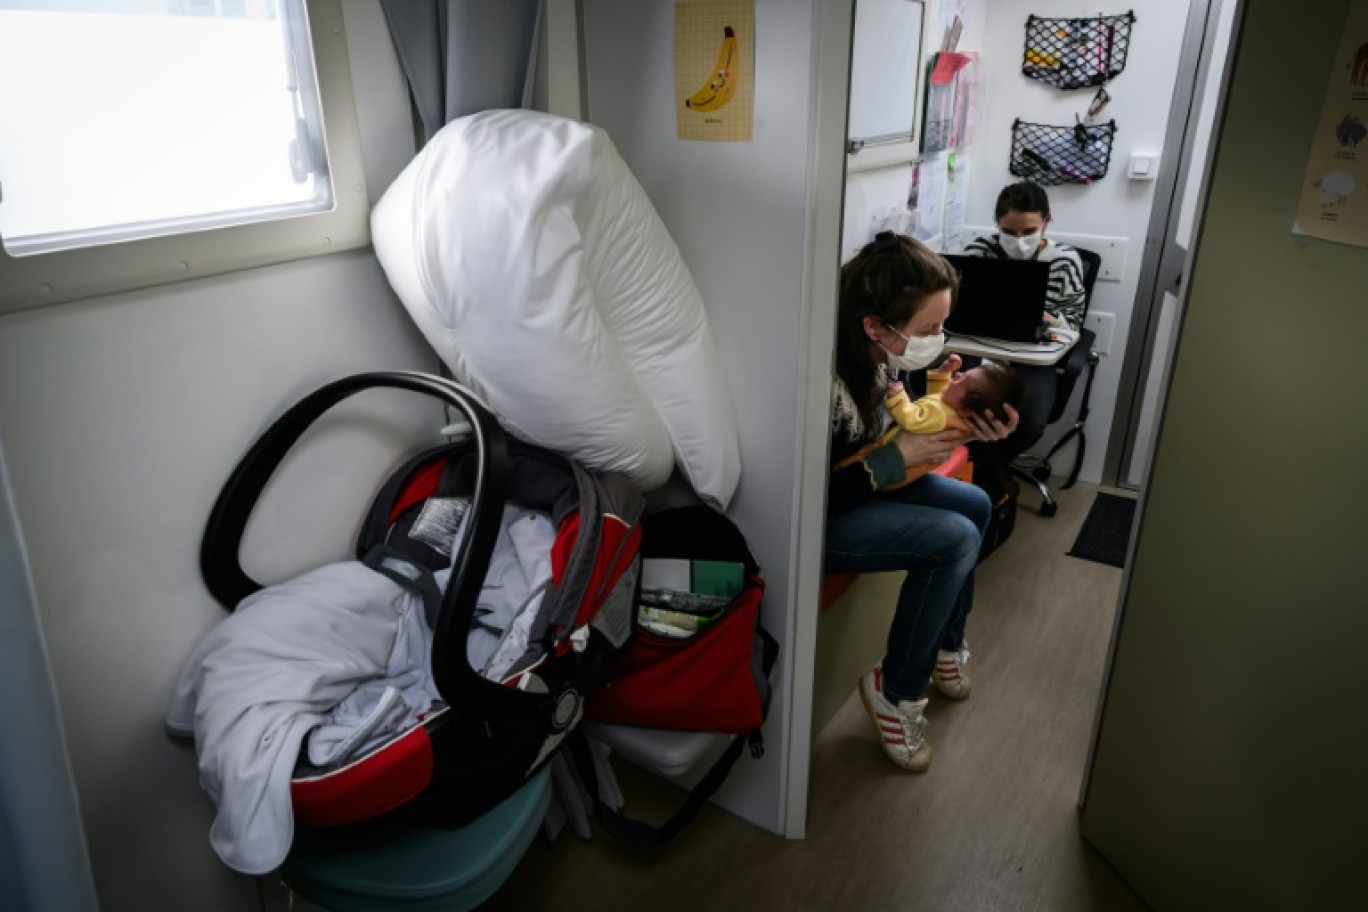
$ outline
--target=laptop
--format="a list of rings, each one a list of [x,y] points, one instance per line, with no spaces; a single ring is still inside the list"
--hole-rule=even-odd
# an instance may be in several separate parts
[[[959,272],[961,281],[957,301],[944,327],[953,335],[1035,344],[1039,342],[1049,281],[1049,266],[1047,262],[998,259],[955,254],[943,255]]]

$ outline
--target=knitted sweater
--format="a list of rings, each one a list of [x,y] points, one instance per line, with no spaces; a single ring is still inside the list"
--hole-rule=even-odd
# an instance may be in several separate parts
[[[907,467],[894,439],[898,430],[887,407],[876,411],[876,427],[867,427],[844,381],[838,377],[834,379],[832,405],[830,463],[832,468],[828,489],[828,516],[834,515],[857,506],[880,492],[896,488],[929,472],[934,464]],[[923,371],[904,377],[904,383],[910,388],[921,386],[938,392],[944,388],[950,374]],[[875,385],[880,392],[887,388],[888,374],[886,365],[880,365],[876,373]]]

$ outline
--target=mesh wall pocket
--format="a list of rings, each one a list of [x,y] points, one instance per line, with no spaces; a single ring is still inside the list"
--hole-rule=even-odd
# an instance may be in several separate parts
[[[1115,120],[1100,124],[1064,126],[1030,123],[1018,119],[1013,123],[1009,170],[1014,175],[1044,185],[1075,183],[1088,184],[1106,175],[1109,166],[1116,129]]]
[[[1023,74],[1063,89],[1075,89],[1103,85],[1124,70],[1135,16],[1132,11],[1125,14],[1075,18],[1044,18],[1031,15],[1026,21],[1024,54],[1022,70]]]

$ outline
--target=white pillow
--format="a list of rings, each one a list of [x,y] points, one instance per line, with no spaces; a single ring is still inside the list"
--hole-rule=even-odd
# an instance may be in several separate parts
[[[665,424],[595,308],[573,205],[589,176],[590,134],[568,120],[541,130],[502,129],[498,113],[455,120],[433,137],[390,187],[372,212],[372,239],[378,258],[404,306],[456,379],[476,392],[514,435],[565,454],[591,468],[624,472],[645,490],[666,482],[674,462]]]
[[[390,187],[371,215],[376,254],[404,306],[457,379],[475,389],[515,435],[566,454],[592,469],[624,471],[645,491],[664,484],[675,461],[701,497],[725,509],[739,478],[739,455],[734,408],[700,296],[668,232],[605,133],[589,125],[532,111],[490,111],[453,121],[435,136]]]
[[[575,212],[585,240],[586,263],[596,291],[597,307],[663,417],[670,434],[678,466],[695,491],[719,509],[725,509],[737,485],[741,468],[734,405],[725,372],[709,326],[703,300],[670,234],[645,193],[605,133],[595,128],[592,176]]]

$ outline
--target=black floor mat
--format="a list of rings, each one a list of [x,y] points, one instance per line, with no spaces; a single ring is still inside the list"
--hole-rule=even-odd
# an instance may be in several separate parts
[[[1125,497],[1099,492],[1068,555],[1123,568],[1127,551],[1136,502],[1133,498]]]

